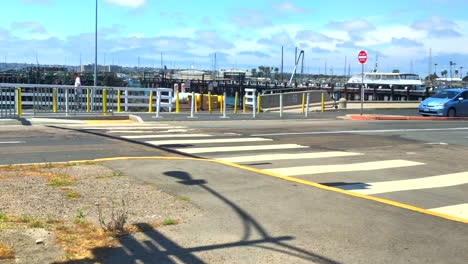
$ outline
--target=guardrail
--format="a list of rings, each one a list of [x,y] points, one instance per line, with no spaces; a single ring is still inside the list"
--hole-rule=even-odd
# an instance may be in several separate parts
[[[122,87],[97,87],[83,86],[79,87],[59,85],[17,84],[6,84],[0,83],[0,118],[15,118],[22,115],[22,108],[26,111],[31,111],[36,115],[48,113],[63,113],[67,115],[71,114],[86,113],[102,113],[105,115],[125,111],[143,111],[154,112],[156,107],[158,112],[162,107],[172,112],[174,101],[173,89],[165,88],[144,88]]]
[[[47,114],[57,114],[74,115],[90,113],[101,113],[105,115],[123,112],[131,112],[142,111],[151,113],[155,112],[155,117],[160,117],[161,111],[173,112],[175,103],[175,112],[180,113],[181,108],[190,111],[190,117],[194,117],[199,110],[207,110],[212,114],[214,109],[218,109],[223,118],[227,118],[227,103],[234,98],[227,98],[226,91],[221,95],[204,94],[186,93],[180,93],[171,88],[145,88],[123,87],[96,87],[84,86],[80,87],[57,85],[19,84],[0,84],[0,118],[14,118],[21,117],[23,112],[32,113],[36,116]],[[260,94],[254,89],[244,89],[244,97],[239,97],[239,92],[235,93],[233,104],[233,114],[238,114],[238,107],[242,105],[242,112],[247,114],[251,112],[254,119],[263,109],[279,107],[281,117],[284,106],[301,105],[303,114],[308,117],[310,104],[322,102],[322,112],[325,108],[325,101],[330,98],[326,91],[307,91],[292,93]]]

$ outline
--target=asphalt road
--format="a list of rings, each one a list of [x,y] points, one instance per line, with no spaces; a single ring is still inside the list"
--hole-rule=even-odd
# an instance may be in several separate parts
[[[171,113],[161,112],[158,119],[155,118],[156,114],[154,113],[134,113],[139,116],[146,122],[153,122],[157,120],[172,121],[189,121],[196,122],[202,120],[211,120],[215,121],[219,120],[223,120],[223,114],[218,111],[213,111],[213,113],[200,112],[194,114],[195,118],[191,120],[189,111],[186,110],[182,113],[177,114],[175,113]],[[290,119],[307,119],[311,120],[316,119],[332,119],[350,114],[359,114],[361,110],[355,109],[339,110],[328,110],[325,112],[311,112],[307,118],[303,114],[283,112],[283,119],[287,120]],[[399,115],[408,116],[418,116],[417,109],[364,109],[363,114]],[[226,116],[227,116],[228,120],[252,120],[254,119],[251,112],[243,113],[240,110],[238,114],[233,114],[233,109],[228,109]],[[279,112],[268,112],[264,113],[256,114],[256,120],[276,120],[280,119]]]
[[[138,146],[118,140],[114,140],[76,131],[68,130],[39,126],[14,126],[3,126],[0,130],[0,151],[2,154],[0,160],[0,164],[6,165],[11,164],[59,162],[78,160],[86,160],[98,158],[121,156],[131,156],[160,155],[161,151],[153,148]]]
[[[207,120],[170,122],[159,118],[157,122],[141,124],[87,124],[63,125],[64,129],[29,127],[30,131],[23,135],[20,129],[2,132],[1,141],[18,141],[17,145],[4,146],[3,153],[7,153],[4,164],[13,163],[7,158],[10,154],[19,161],[44,159],[48,160],[85,159],[108,156],[151,156],[172,155],[216,159],[221,164],[180,160],[168,161],[143,160],[111,163],[120,169],[143,180],[156,183],[177,195],[193,197],[199,206],[216,215],[212,225],[203,225],[207,219],[181,228],[188,232],[205,232],[211,238],[227,236],[245,241],[251,237],[239,231],[238,226],[253,225],[248,233],[271,240],[271,235],[293,237],[290,245],[295,247],[285,259],[290,260],[299,252],[306,254],[299,259],[314,263],[466,263],[468,238],[468,166],[465,161],[468,151],[468,123],[463,121],[373,121],[327,120]],[[207,243],[206,239],[193,239],[201,244]],[[233,209],[233,216],[226,212]]]

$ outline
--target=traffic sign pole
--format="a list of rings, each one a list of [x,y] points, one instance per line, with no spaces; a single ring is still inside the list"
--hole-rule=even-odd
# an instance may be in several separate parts
[[[365,97],[364,88],[364,64],[366,63],[367,59],[367,52],[363,50],[359,52],[358,56],[358,60],[362,65],[362,74],[361,93],[361,106],[360,115],[363,115],[364,97]]]
[[[362,63],[362,75],[361,92],[361,107],[360,114],[362,117],[363,113],[364,99],[364,63]]]

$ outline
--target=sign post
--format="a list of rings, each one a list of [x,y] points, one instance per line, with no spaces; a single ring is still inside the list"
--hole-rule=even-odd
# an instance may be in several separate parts
[[[362,65],[362,74],[361,93],[361,108],[360,115],[363,115],[363,107],[365,94],[364,91],[364,65],[367,61],[367,52],[363,50],[361,50],[358,55],[358,60]]]

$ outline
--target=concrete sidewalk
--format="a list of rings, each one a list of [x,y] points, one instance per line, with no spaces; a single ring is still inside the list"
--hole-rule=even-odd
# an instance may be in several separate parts
[[[203,215],[186,220],[182,219],[182,224],[163,230],[150,230],[121,240],[122,248],[116,248],[104,263],[131,263],[139,261],[143,263],[156,263],[169,258],[177,261],[168,263],[335,263],[456,263],[465,264],[468,256],[465,246],[468,242],[468,225],[384,204],[286,180],[264,174],[260,171],[248,170],[223,164],[197,160],[174,159],[145,159],[105,161],[105,164],[150,184],[154,184],[163,190],[178,196],[189,197],[192,202],[203,210]]]

